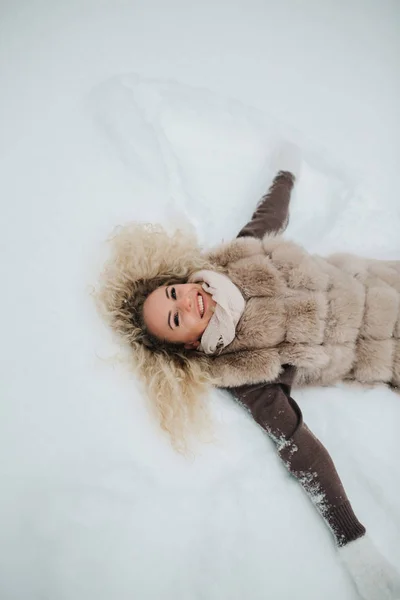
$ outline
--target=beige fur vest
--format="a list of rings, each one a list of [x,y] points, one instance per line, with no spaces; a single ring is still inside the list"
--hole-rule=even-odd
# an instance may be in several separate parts
[[[297,245],[282,238],[268,235],[262,239],[240,238],[208,253],[207,258],[229,276],[241,291],[246,301],[246,307],[237,327],[235,340],[216,357],[208,357],[211,373],[219,379],[223,388],[276,380],[286,363],[297,367],[296,385],[330,384],[343,380],[354,380],[364,383],[384,382],[400,386],[400,261],[383,261],[363,259],[350,255],[334,255],[326,259],[309,254]]]

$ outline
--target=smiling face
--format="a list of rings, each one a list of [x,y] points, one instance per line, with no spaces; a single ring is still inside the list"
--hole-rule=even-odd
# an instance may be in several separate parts
[[[201,337],[205,330],[213,314],[216,303],[208,293],[203,290],[200,284],[194,283],[186,283],[159,287],[146,298],[143,307],[143,315],[144,321],[150,333],[160,339],[172,343],[183,343],[187,349],[194,349],[199,346]]]

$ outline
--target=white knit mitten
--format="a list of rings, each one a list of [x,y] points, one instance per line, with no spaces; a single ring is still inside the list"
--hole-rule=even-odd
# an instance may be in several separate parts
[[[339,549],[339,554],[342,562],[356,585],[360,597],[364,600],[400,600],[400,575],[396,570],[380,553],[368,536],[364,536],[354,541]]]
[[[301,167],[302,157],[299,147],[290,142],[284,142],[279,144],[273,152],[271,158],[271,165],[273,173],[277,173],[280,171],[287,171],[293,174],[297,179],[299,176]]]

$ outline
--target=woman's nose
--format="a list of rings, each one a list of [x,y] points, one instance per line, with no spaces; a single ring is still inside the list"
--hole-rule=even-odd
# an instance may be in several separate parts
[[[191,310],[192,306],[192,302],[189,294],[186,294],[179,299],[178,305],[180,309],[188,312]]]

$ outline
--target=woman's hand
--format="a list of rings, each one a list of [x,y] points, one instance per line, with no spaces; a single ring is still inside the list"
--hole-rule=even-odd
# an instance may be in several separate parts
[[[364,536],[350,543],[343,547],[339,548],[339,552],[341,560],[354,582],[360,596],[364,600],[400,600],[400,576],[397,570],[382,556],[366,533]]]
[[[302,155],[299,147],[291,142],[283,142],[276,147],[273,152],[271,158],[271,166],[273,173],[277,174],[278,172],[282,171],[291,173],[297,180],[300,174],[302,159]]]

